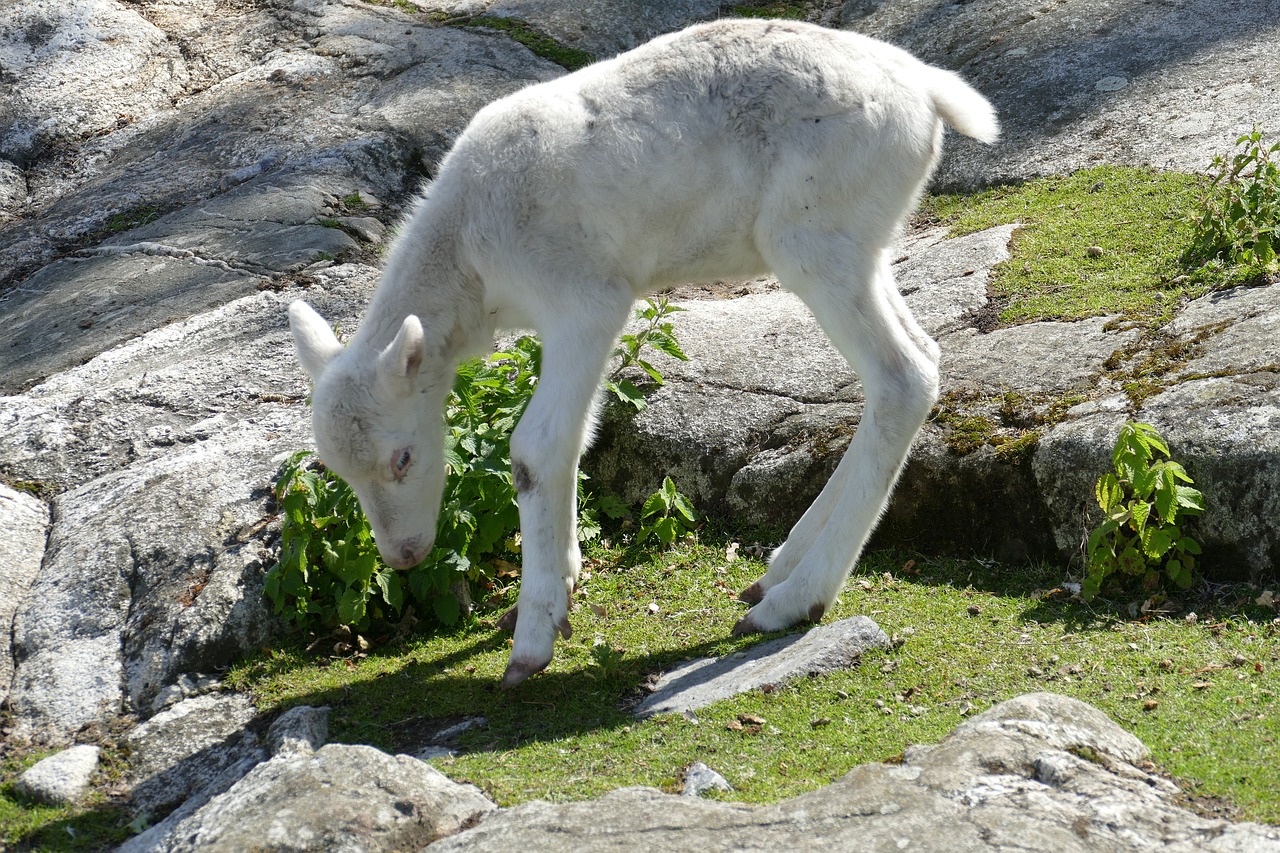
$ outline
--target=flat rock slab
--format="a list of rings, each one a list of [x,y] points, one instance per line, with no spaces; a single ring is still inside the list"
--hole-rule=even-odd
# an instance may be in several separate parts
[[[50,517],[49,509],[42,501],[27,493],[14,490],[0,482],[0,516],[6,532],[0,538],[0,625],[11,626],[22,601],[40,571],[49,529]],[[0,701],[6,701],[14,670],[11,630],[2,630],[0,634]]]
[[[701,800],[645,788],[624,788],[587,803],[534,802],[486,814],[473,828],[428,847],[431,853],[504,850],[572,852],[614,850],[785,851],[922,851],[926,853],[990,853],[1013,850],[1095,853],[1162,850],[1273,853],[1280,850],[1280,827],[1204,819],[1178,806],[1178,788],[1136,765],[1147,757],[1146,747],[1101,712],[1077,700],[1053,694],[1032,694],[1007,701],[964,723],[938,745],[910,747],[899,764],[862,764],[831,785],[775,805],[755,806]]]
[[[368,746],[329,744],[311,754],[284,754],[259,765],[223,794],[218,795],[177,826],[162,848],[167,853],[183,851],[240,851],[258,849],[281,851],[323,850],[338,853],[384,850],[418,850],[438,838],[457,832],[496,807],[473,786],[455,783],[427,764],[406,755],[392,756]]]
[[[937,178],[942,185],[964,186],[1069,172],[1105,161],[1193,171],[1204,167],[1256,123],[1271,130],[1280,125],[1280,102],[1273,94],[1280,86],[1280,65],[1273,60],[1280,23],[1280,0],[1172,0],[1158,3],[1088,0],[1054,3],[989,0],[942,4],[934,0],[851,0],[845,4],[843,26],[890,41],[935,64],[959,71],[996,104],[1003,130],[1001,142],[991,147],[953,138]]]
[[[857,666],[865,650],[891,648],[890,637],[869,617],[856,616],[825,625],[819,625],[802,634],[796,634],[760,643],[746,651],[738,652],[719,658],[703,658],[683,664],[664,674],[655,685],[654,692],[633,710],[638,717],[697,709],[727,698],[765,686],[776,686],[798,678],[820,675]]]

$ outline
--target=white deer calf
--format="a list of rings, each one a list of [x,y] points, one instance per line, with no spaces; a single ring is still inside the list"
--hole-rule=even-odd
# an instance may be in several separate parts
[[[752,606],[735,631],[770,631],[821,617],[837,596],[878,517],[938,389],[938,347],[914,320],[893,283],[887,250],[938,159],[944,122],[971,137],[992,142],[999,132],[991,104],[954,74],[925,65],[897,48],[855,34],[788,22],[725,20],[666,35],[624,55],[501,99],[481,111],[461,135],[394,245],[366,318],[345,350],[321,317],[301,301],[291,304],[290,316],[299,359],[314,382],[313,423],[319,456],[355,489],[387,564],[406,568],[420,561],[432,546],[442,490],[442,410],[458,361],[491,345],[496,328],[534,328],[544,342],[541,381],[510,443],[523,537],[523,581],[517,604],[513,651],[502,685],[513,686],[550,663],[556,632],[569,636],[568,610],[580,563],[576,534],[576,467],[589,435],[594,400],[610,353],[637,296],[672,283],[774,274],[803,299],[864,384],[866,404],[855,438],[827,485],[774,555],[768,572],[741,594]]]

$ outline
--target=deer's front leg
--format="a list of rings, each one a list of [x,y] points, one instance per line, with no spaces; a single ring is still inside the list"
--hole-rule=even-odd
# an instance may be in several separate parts
[[[522,581],[516,608],[512,655],[501,684],[503,690],[513,687],[550,664],[557,633],[567,639],[572,634],[567,614],[581,565],[577,534],[577,465],[586,441],[593,402],[603,369],[631,301],[620,301],[614,318],[578,317],[576,325],[563,316],[560,331],[544,329],[542,367],[537,389],[511,439],[512,479],[518,497],[522,540]]]
[[[556,633],[567,639],[572,635],[567,611],[581,564],[576,532],[576,508],[577,450],[554,446],[562,443],[534,441],[527,436],[532,429],[525,429],[523,442],[512,441],[512,472],[520,509],[523,563],[521,585],[517,604],[512,655],[501,683],[502,689],[509,689],[546,667],[551,662]],[[529,447],[536,442],[545,453],[541,457]],[[528,423],[531,405],[519,427]]]

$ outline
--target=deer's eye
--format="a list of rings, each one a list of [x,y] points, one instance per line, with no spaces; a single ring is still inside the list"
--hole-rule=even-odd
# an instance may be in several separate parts
[[[390,465],[393,478],[397,481],[402,481],[412,463],[412,451],[408,448],[403,448],[394,452],[391,459]]]

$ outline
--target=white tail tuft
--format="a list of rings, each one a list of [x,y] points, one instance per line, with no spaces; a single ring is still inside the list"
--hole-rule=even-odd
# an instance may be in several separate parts
[[[985,143],[993,143],[998,139],[1000,132],[999,123],[994,109],[990,102],[955,73],[937,68],[930,68],[929,89],[934,101],[936,111],[943,120],[962,134]]]

